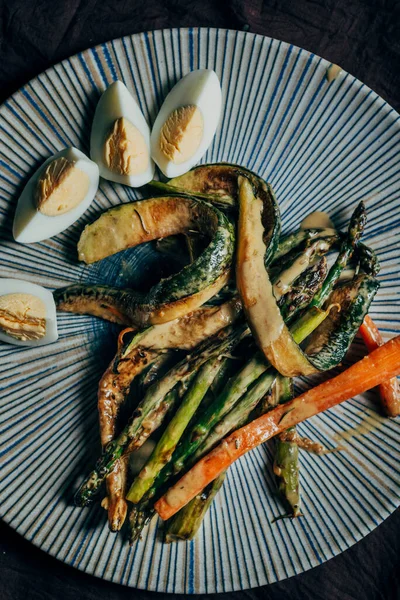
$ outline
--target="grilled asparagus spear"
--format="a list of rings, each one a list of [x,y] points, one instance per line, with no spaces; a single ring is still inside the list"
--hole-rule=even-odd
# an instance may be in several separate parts
[[[310,266],[315,264],[319,257],[327,253],[336,241],[336,237],[332,237],[323,238],[312,241],[305,250],[293,257],[280,273],[273,278],[273,288],[275,300],[279,301],[281,297],[292,289],[300,275],[307,270]],[[299,279],[303,281],[304,277]]]
[[[213,501],[215,496],[221,488],[226,475],[226,471],[218,477],[190,502],[184,507],[172,518],[166,522],[164,537],[165,543],[176,542],[182,540],[190,540],[194,538],[198,531],[205,516]],[[263,407],[264,411],[277,404],[282,395],[282,385],[280,381],[286,379],[278,375],[273,387],[274,388],[273,395],[265,395],[266,401]]]
[[[338,256],[335,262],[329,271],[327,276],[319,292],[314,297],[309,306],[322,306],[324,302],[328,297],[331,292],[341,273],[348,263],[363,232],[366,224],[366,212],[364,203],[361,201],[355,210],[351,218],[348,230],[347,236],[343,238]]]
[[[294,316],[309,305],[310,301],[319,290],[322,285],[327,273],[327,260],[323,256],[317,263],[307,268],[302,277],[299,277],[290,290],[284,295],[279,303],[282,316],[286,320],[292,320]]]
[[[291,516],[296,517],[300,516],[301,499],[300,494],[298,448],[296,441],[285,439],[284,434],[276,438],[275,444],[274,473],[277,478],[278,488],[281,495],[285,502],[290,508],[291,512]],[[277,403],[283,403],[293,398],[293,384],[292,379],[280,376],[276,381],[276,387],[275,391],[277,398]],[[295,430],[295,428],[290,429]]]
[[[302,244],[307,244],[314,240],[326,238],[338,235],[336,231],[331,229],[320,229],[317,228],[313,229],[300,229],[293,233],[281,237],[271,265],[274,265],[284,256],[295,249],[301,247]]]
[[[168,394],[178,382],[183,381],[202,366],[208,359],[221,354],[246,333],[248,329],[244,323],[237,327],[230,326],[220,332],[210,340],[205,340],[193,354],[186,357],[170,370],[162,380],[158,381],[150,387],[136,409],[127,425],[117,437],[117,438],[109,443],[94,469],[89,475],[76,493],[75,501],[78,506],[84,506],[90,503],[93,497],[98,491],[105,478],[113,469],[118,459],[124,454],[128,447],[132,448],[134,444],[143,443],[155,428],[155,422],[159,425],[159,414],[165,415],[173,400],[174,395]]]
[[[194,460],[193,456],[196,452],[196,461],[200,456],[200,447],[205,443],[201,450],[201,456],[213,445],[238,426],[238,422],[243,424],[259,401],[263,398],[276,377],[276,373],[257,352],[254,358],[232,379],[227,384],[218,398],[201,416],[196,424],[186,433],[181,443],[176,449],[171,460],[161,471],[151,487],[138,505],[131,507],[129,520],[131,544],[139,537],[143,528],[151,519],[154,513],[153,504],[155,498],[162,492],[167,481],[173,476],[190,466]],[[294,330],[293,335],[298,343],[307,337],[329,314],[329,310],[312,309],[313,318],[309,317],[307,323],[303,318]],[[218,430],[212,429],[218,422]],[[207,440],[210,435],[212,443]],[[255,382],[254,386],[250,387]]]
[[[137,504],[153,483],[158,474],[169,461],[183,433],[206,393],[217,373],[226,359],[221,360],[218,355],[204,364],[200,369],[191,386],[185,395],[182,402],[167,427],[149,459],[140,473],[135,479],[126,497],[130,501]]]
[[[95,492],[102,483],[103,477],[99,477],[97,470],[102,469],[107,471],[106,475],[114,468],[116,461],[124,452],[128,444],[131,448],[135,443],[135,436],[133,433],[134,423],[138,421],[136,417],[131,425],[124,429],[118,438],[109,445],[103,456],[100,460],[98,468],[94,470],[84,486],[85,490],[82,487],[78,492],[76,498],[77,505],[86,505]],[[293,282],[300,279],[304,270],[309,266],[309,260],[301,264],[296,264],[296,268],[291,267],[288,271],[283,273],[282,278],[285,282],[285,291],[290,291]],[[316,255],[327,251],[329,247],[330,242],[324,239],[322,243],[317,243],[311,247],[310,259]],[[249,368],[251,378],[249,383],[253,382],[262,371],[259,372],[252,363]],[[165,403],[162,412],[159,411],[158,416],[163,416],[166,411],[170,408],[170,403]],[[146,405],[148,404],[148,394],[152,393],[153,386],[146,395],[142,402]],[[120,455],[115,459],[113,453],[113,445],[117,446],[115,452]],[[310,295],[311,288],[304,291],[304,296]],[[112,456],[111,460],[107,463],[107,458],[108,454]],[[120,444],[124,439],[123,450],[120,449]],[[128,439],[125,435],[129,428],[130,433]],[[260,355],[260,361],[263,366],[264,362]],[[320,276],[323,277],[323,270],[320,270]],[[278,287],[275,285],[275,292],[278,293]],[[243,390],[241,387],[239,393],[239,398]],[[168,323],[166,325],[160,327],[169,327]],[[235,299],[230,302],[235,304]],[[138,438],[141,439],[140,432]],[[177,366],[179,369],[180,362]],[[127,388],[129,391],[129,384]]]
[[[189,540],[193,539],[198,531],[204,518],[216,495],[222,486],[225,478],[225,473],[223,473],[218,477],[189,503],[184,507],[171,519],[166,524],[164,538],[166,543]]]
[[[287,505],[290,509],[292,517],[297,517],[301,515],[301,502],[299,480],[299,471],[298,446],[296,442],[286,440],[283,438],[278,437],[275,444],[274,474],[276,475],[278,483],[278,488],[281,495]]]
[[[185,462],[185,468],[193,464],[210,450],[224,437],[247,421],[251,413],[262,399],[263,399],[274,382],[278,374],[272,367],[268,368],[243,395],[240,399],[226,415],[219,421],[216,411],[213,423],[217,422],[205,438],[203,436],[203,442],[195,450],[190,452],[189,462]],[[329,310],[325,311],[315,309],[308,314],[307,320],[303,317],[298,320],[292,327],[292,334],[296,342],[300,343],[307,338],[310,333],[316,329],[329,314]],[[274,407],[280,399],[276,392],[265,406],[265,410]],[[286,378],[279,377],[279,381]]]

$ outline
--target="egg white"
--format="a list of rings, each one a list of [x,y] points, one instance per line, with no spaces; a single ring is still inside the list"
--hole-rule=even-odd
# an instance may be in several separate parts
[[[213,70],[202,69],[190,72],[179,81],[168,94],[158,114],[151,133],[151,153],[154,160],[166,177],[172,178],[182,175],[191,169],[204,155],[211,143],[216,131],[220,117],[222,102],[222,94],[219,79]],[[190,105],[196,105],[202,114],[204,126],[202,139],[196,153],[186,161],[178,165],[169,160],[161,150],[159,141],[162,128],[171,113],[180,107]]]
[[[99,178],[98,166],[79,150],[73,147],[68,147],[52,156],[43,163],[30,179],[19,198],[13,224],[13,234],[15,241],[25,244],[43,241],[56,235],[68,228],[86,211],[94,198],[98,188]],[[69,160],[75,161],[76,167],[88,174],[90,183],[88,191],[84,199],[74,208],[68,212],[57,216],[46,216],[37,210],[34,197],[38,181],[48,164],[59,157],[64,157]]]
[[[91,158],[98,164],[101,177],[111,181],[127,185],[131,187],[141,187],[153,179],[155,166],[150,156],[150,128],[137,103],[124,84],[120,81],[115,81],[103,93],[97,105],[91,130],[90,149]],[[116,120],[125,117],[143,135],[148,151],[149,163],[147,169],[142,173],[135,175],[124,175],[115,173],[108,168],[104,158],[104,148],[105,142],[113,127]]]
[[[0,330],[0,341],[14,345],[34,347],[49,344],[55,342],[58,338],[56,310],[53,294],[42,286],[21,280],[9,278],[0,278],[0,296],[17,293],[21,293],[30,294],[42,300],[46,308],[46,332],[44,337],[38,340],[18,340]]]

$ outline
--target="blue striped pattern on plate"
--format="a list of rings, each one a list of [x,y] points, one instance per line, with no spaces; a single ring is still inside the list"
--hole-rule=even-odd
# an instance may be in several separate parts
[[[373,92],[345,71],[329,85],[325,76],[329,63],[301,49],[260,36],[224,30],[188,29],[141,34],[104,44],[65,61],[36,78],[1,106],[0,189],[0,276],[23,278],[53,288],[77,281],[138,283],[154,257],[150,246],[133,251],[126,262],[117,257],[89,267],[76,263],[76,243],[83,226],[105,208],[140,197],[137,191],[103,182],[92,206],[75,225],[52,240],[22,247],[12,241],[11,228],[16,199],[29,174],[49,155],[72,143],[87,153],[91,120],[98,96],[113,80],[122,79],[137,99],[146,117],[152,122],[168,89],[188,70],[207,67],[215,69],[221,79],[225,105],[222,122],[203,162],[230,161],[252,168],[274,185],[282,211],[285,229],[293,229],[311,209],[326,209],[339,227],[346,223],[355,204],[363,197],[368,207],[369,223],[365,238],[378,253],[382,264],[381,289],[371,311],[386,336],[399,331],[399,239],[400,229],[399,184],[400,147],[399,116]],[[270,446],[263,447],[242,458],[231,470],[195,541],[166,546],[159,541],[159,522],[154,522],[141,541],[130,550],[122,536],[108,533],[103,509],[79,510],[70,504],[78,480],[99,452],[95,387],[112,353],[117,328],[93,318],[64,314],[59,315],[60,340],[51,346],[26,350],[1,344],[0,471],[1,517],[17,531],[45,551],[79,569],[122,584],[166,592],[221,592],[258,586],[298,574],[338,554],[368,533],[393,511],[398,502],[400,453],[398,423],[377,416],[372,391],[301,425],[300,431],[331,448],[339,443],[344,450],[321,457],[302,454],[302,476],[305,516],[295,521],[270,522],[283,511],[274,491]],[[362,344],[356,340],[351,360],[363,352]],[[301,389],[311,382],[299,379]]]

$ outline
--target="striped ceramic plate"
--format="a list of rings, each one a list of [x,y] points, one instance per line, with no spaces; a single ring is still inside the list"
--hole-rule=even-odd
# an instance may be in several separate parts
[[[159,266],[150,247],[142,247],[123,259],[117,257],[89,267],[77,263],[75,249],[81,228],[104,208],[140,197],[137,191],[103,182],[92,206],[74,226],[49,241],[21,247],[12,240],[11,227],[16,199],[29,174],[48,156],[69,144],[88,152],[91,119],[98,96],[113,80],[122,79],[137,99],[147,119],[152,122],[168,89],[183,75],[194,68],[214,68],[222,81],[225,107],[221,125],[204,161],[227,161],[249,166],[271,182],[277,193],[286,229],[295,227],[311,209],[327,209],[338,226],[345,225],[355,204],[362,198],[367,202],[369,223],[365,237],[381,257],[381,289],[371,311],[386,336],[399,331],[399,269],[400,207],[399,200],[400,142],[399,117],[381,98],[345,71],[329,84],[325,75],[330,63],[301,49],[260,36],[224,30],[186,29],[141,34],[111,42],[68,59],[30,82],[1,107],[0,214],[0,276],[22,278],[52,288],[79,281],[106,282],[136,286]],[[101,320],[63,314],[59,316],[60,340],[51,346],[27,349],[1,344],[0,485],[2,518],[27,539],[54,556],[88,573],[130,586],[168,592],[221,592],[258,586],[298,574],[338,554],[366,535],[394,510],[398,501],[400,456],[398,423],[380,418],[374,407],[374,393],[358,397],[300,426],[301,432],[332,448],[339,444],[344,450],[319,457],[302,453],[302,478],[305,516],[295,521],[286,520],[270,523],[282,510],[274,490],[270,449],[267,445],[242,458],[231,470],[195,541],[166,546],[160,542],[159,523],[154,521],[142,540],[130,549],[122,536],[109,534],[101,507],[85,510],[72,507],[71,497],[78,480],[93,461],[99,449],[96,409],[96,385],[115,347],[116,329]],[[354,355],[362,353],[361,342],[354,343]]]

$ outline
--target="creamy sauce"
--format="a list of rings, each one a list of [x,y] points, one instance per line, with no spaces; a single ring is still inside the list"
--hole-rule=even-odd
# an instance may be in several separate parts
[[[294,442],[300,448],[309,452],[317,454],[324,454],[329,452],[322,444],[313,441],[307,437],[300,436],[296,430],[289,430],[280,435],[280,439],[284,441],[290,442]]]
[[[298,447],[306,451],[317,454],[324,454],[329,451],[321,444],[317,442],[312,441],[309,437],[303,437],[299,436],[297,440],[296,440]]]
[[[336,233],[335,227],[328,214],[322,211],[314,211],[306,217],[303,220],[300,225],[300,229],[327,229],[331,230],[328,235],[332,235],[332,233]]]
[[[249,202],[245,201],[240,202],[241,208],[239,219],[239,228],[243,242],[239,245],[237,265],[238,285],[246,312],[249,316],[253,331],[258,339],[262,348],[270,346],[281,334],[284,324],[273,294],[273,288],[264,265],[264,257],[267,250],[263,240],[264,229],[261,220],[262,208],[262,201],[254,197],[251,185],[247,179],[239,177],[239,196],[246,195],[251,195],[253,199]]]
[[[296,517],[300,516],[300,497],[298,491],[298,489],[294,490],[293,490],[289,487],[287,487],[285,493],[286,498],[289,503],[293,508],[293,516]]]
[[[288,406],[288,411],[282,415],[279,424],[279,429],[283,429],[288,428],[299,423],[300,422],[305,420],[315,414],[315,410],[312,405],[308,404],[302,397],[296,399],[290,403],[290,409]],[[282,410],[284,410],[286,406],[282,405]]]
[[[315,247],[310,246],[293,262],[291,266],[281,273],[278,281],[274,284],[273,289],[275,299],[278,301],[291,287],[296,278],[308,268],[313,261],[315,256]]]
[[[326,70],[326,78],[328,82],[329,83],[330,83],[336,79],[340,74],[342,72],[342,68],[338,65],[337,64],[334,64],[330,65]]]
[[[166,322],[183,316],[197,309],[206,303],[210,299],[219,292],[222,288],[228,284],[230,277],[230,272],[227,271],[221,275],[210,285],[204,289],[190,296],[175,301],[170,304],[164,305],[165,309],[158,309],[150,313],[149,324],[157,324]]]
[[[150,364],[155,359],[155,354],[149,351],[139,347],[134,349],[130,355],[119,361],[116,373],[112,362],[103,375],[99,383],[98,392],[98,407],[100,427],[100,432],[102,445],[105,446],[115,435],[116,422],[121,405],[125,402],[126,396],[128,394],[132,380],[143,371],[146,366]]]
[[[110,530],[115,532],[120,530],[126,518],[128,507],[125,497],[127,488],[128,460],[126,456],[119,458],[113,470],[107,477],[106,482],[108,497],[102,501],[102,505],[108,512],[108,519]]]
[[[255,197],[250,182],[246,179],[239,176],[239,201],[240,205],[239,218],[239,245],[237,255],[237,265],[236,269],[237,285],[250,326],[257,343],[268,359],[283,375],[292,376],[311,374],[317,371],[301,353],[292,338],[285,324],[275,299],[271,282],[264,264],[264,259],[266,248],[263,238],[264,229],[261,218],[263,207],[262,201]]]
[[[353,428],[348,429],[339,433],[335,433],[333,437],[336,441],[350,440],[354,437],[360,437],[368,434],[373,431],[375,431],[382,427],[385,422],[384,418],[377,415],[372,416],[370,415],[364,415],[363,419],[358,425]]]
[[[339,277],[338,282],[348,281],[353,279],[355,276],[355,270],[353,269],[348,268],[343,270]]]
[[[136,347],[148,348],[152,350],[174,348],[185,349],[189,350],[195,347],[203,340],[215,334],[221,329],[233,323],[241,312],[241,304],[239,298],[235,298],[217,307],[199,309],[180,318],[150,327],[141,334],[135,337],[131,346],[127,348],[125,355]]]
[[[306,437],[300,437],[299,441],[297,444],[299,448],[308,452],[313,453],[319,455],[323,455],[343,451],[345,447],[338,445],[337,447],[330,449],[325,448],[322,444],[313,441]]]
[[[147,462],[150,456],[154,449],[156,444],[154,440],[148,439],[139,449],[129,455],[129,470],[131,474],[135,476],[140,473],[140,472]]]

